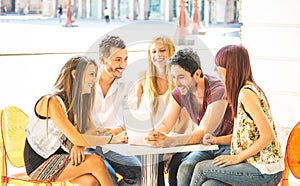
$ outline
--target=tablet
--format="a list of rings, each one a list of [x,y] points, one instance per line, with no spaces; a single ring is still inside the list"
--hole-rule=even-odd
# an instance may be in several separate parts
[[[145,139],[154,128],[152,121],[151,112],[147,111],[135,110],[124,110],[123,113],[124,121],[128,138],[128,144],[131,145],[141,145],[148,146],[151,144],[147,144],[146,140]]]

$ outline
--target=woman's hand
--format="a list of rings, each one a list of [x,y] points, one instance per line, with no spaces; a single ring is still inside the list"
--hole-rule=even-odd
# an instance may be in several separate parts
[[[124,128],[120,126],[112,128],[105,128],[106,130],[107,135],[114,135],[114,136],[122,132],[123,130],[124,132]]]
[[[79,166],[83,161],[84,163],[85,158],[84,151],[84,147],[80,146],[74,145],[71,150],[70,155],[71,162],[73,166]]]
[[[115,143],[128,143],[128,139],[126,131],[122,131],[122,132],[114,136],[114,141],[118,141]]]
[[[241,162],[242,162],[242,161],[238,155],[222,155],[217,157],[213,160],[213,162],[212,163],[217,166],[221,167],[225,167],[229,165],[237,164]]]

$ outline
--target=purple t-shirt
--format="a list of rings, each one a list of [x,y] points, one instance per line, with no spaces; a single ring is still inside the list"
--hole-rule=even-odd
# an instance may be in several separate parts
[[[199,125],[201,120],[203,117],[206,111],[208,105],[216,101],[226,99],[225,92],[225,87],[222,81],[212,76],[206,75],[204,75],[205,85],[205,90],[203,100],[202,111],[201,109],[199,114],[195,109],[193,109],[191,94],[186,95],[182,95],[177,87],[172,91],[172,95],[173,97],[181,107],[185,107],[191,118],[193,122]],[[229,105],[228,105],[222,121],[220,125],[216,130],[214,134],[218,136],[227,135],[232,133],[233,125],[233,121],[231,109]]]

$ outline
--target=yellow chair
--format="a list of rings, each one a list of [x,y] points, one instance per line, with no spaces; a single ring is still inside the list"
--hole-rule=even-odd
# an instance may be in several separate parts
[[[283,173],[282,179],[280,185],[283,186],[287,186],[290,184],[289,183],[288,179],[290,170],[294,176],[299,179],[300,179],[300,122],[298,122],[292,130],[289,135],[286,147],[285,156],[285,169]]]
[[[6,184],[13,185],[21,186],[31,185],[38,186],[42,185],[65,186],[73,186],[70,182],[61,182],[39,181],[32,180],[26,175],[25,169],[20,173],[15,174],[10,171],[12,167],[19,168],[24,168],[24,159],[23,155],[26,136],[25,129],[27,125],[28,120],[28,116],[24,112],[18,108],[14,106],[10,106],[0,111],[1,117],[0,124],[1,130],[0,137],[1,141],[0,142],[0,168],[1,182],[1,186],[8,185]]]

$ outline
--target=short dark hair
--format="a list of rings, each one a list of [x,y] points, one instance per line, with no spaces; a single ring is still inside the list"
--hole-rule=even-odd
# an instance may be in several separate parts
[[[126,45],[124,41],[118,36],[116,36],[106,35],[103,39],[99,45],[99,56],[103,56],[107,58],[108,57],[112,54],[110,54],[110,49],[113,47],[123,49],[127,48],[126,47]]]
[[[199,69],[201,70],[201,73],[200,77],[203,77],[203,72],[202,72],[200,59],[197,53],[197,52],[190,48],[179,49],[168,61],[168,64],[171,65],[178,65],[185,70],[189,72],[190,72],[191,76],[193,76],[195,72]]]

